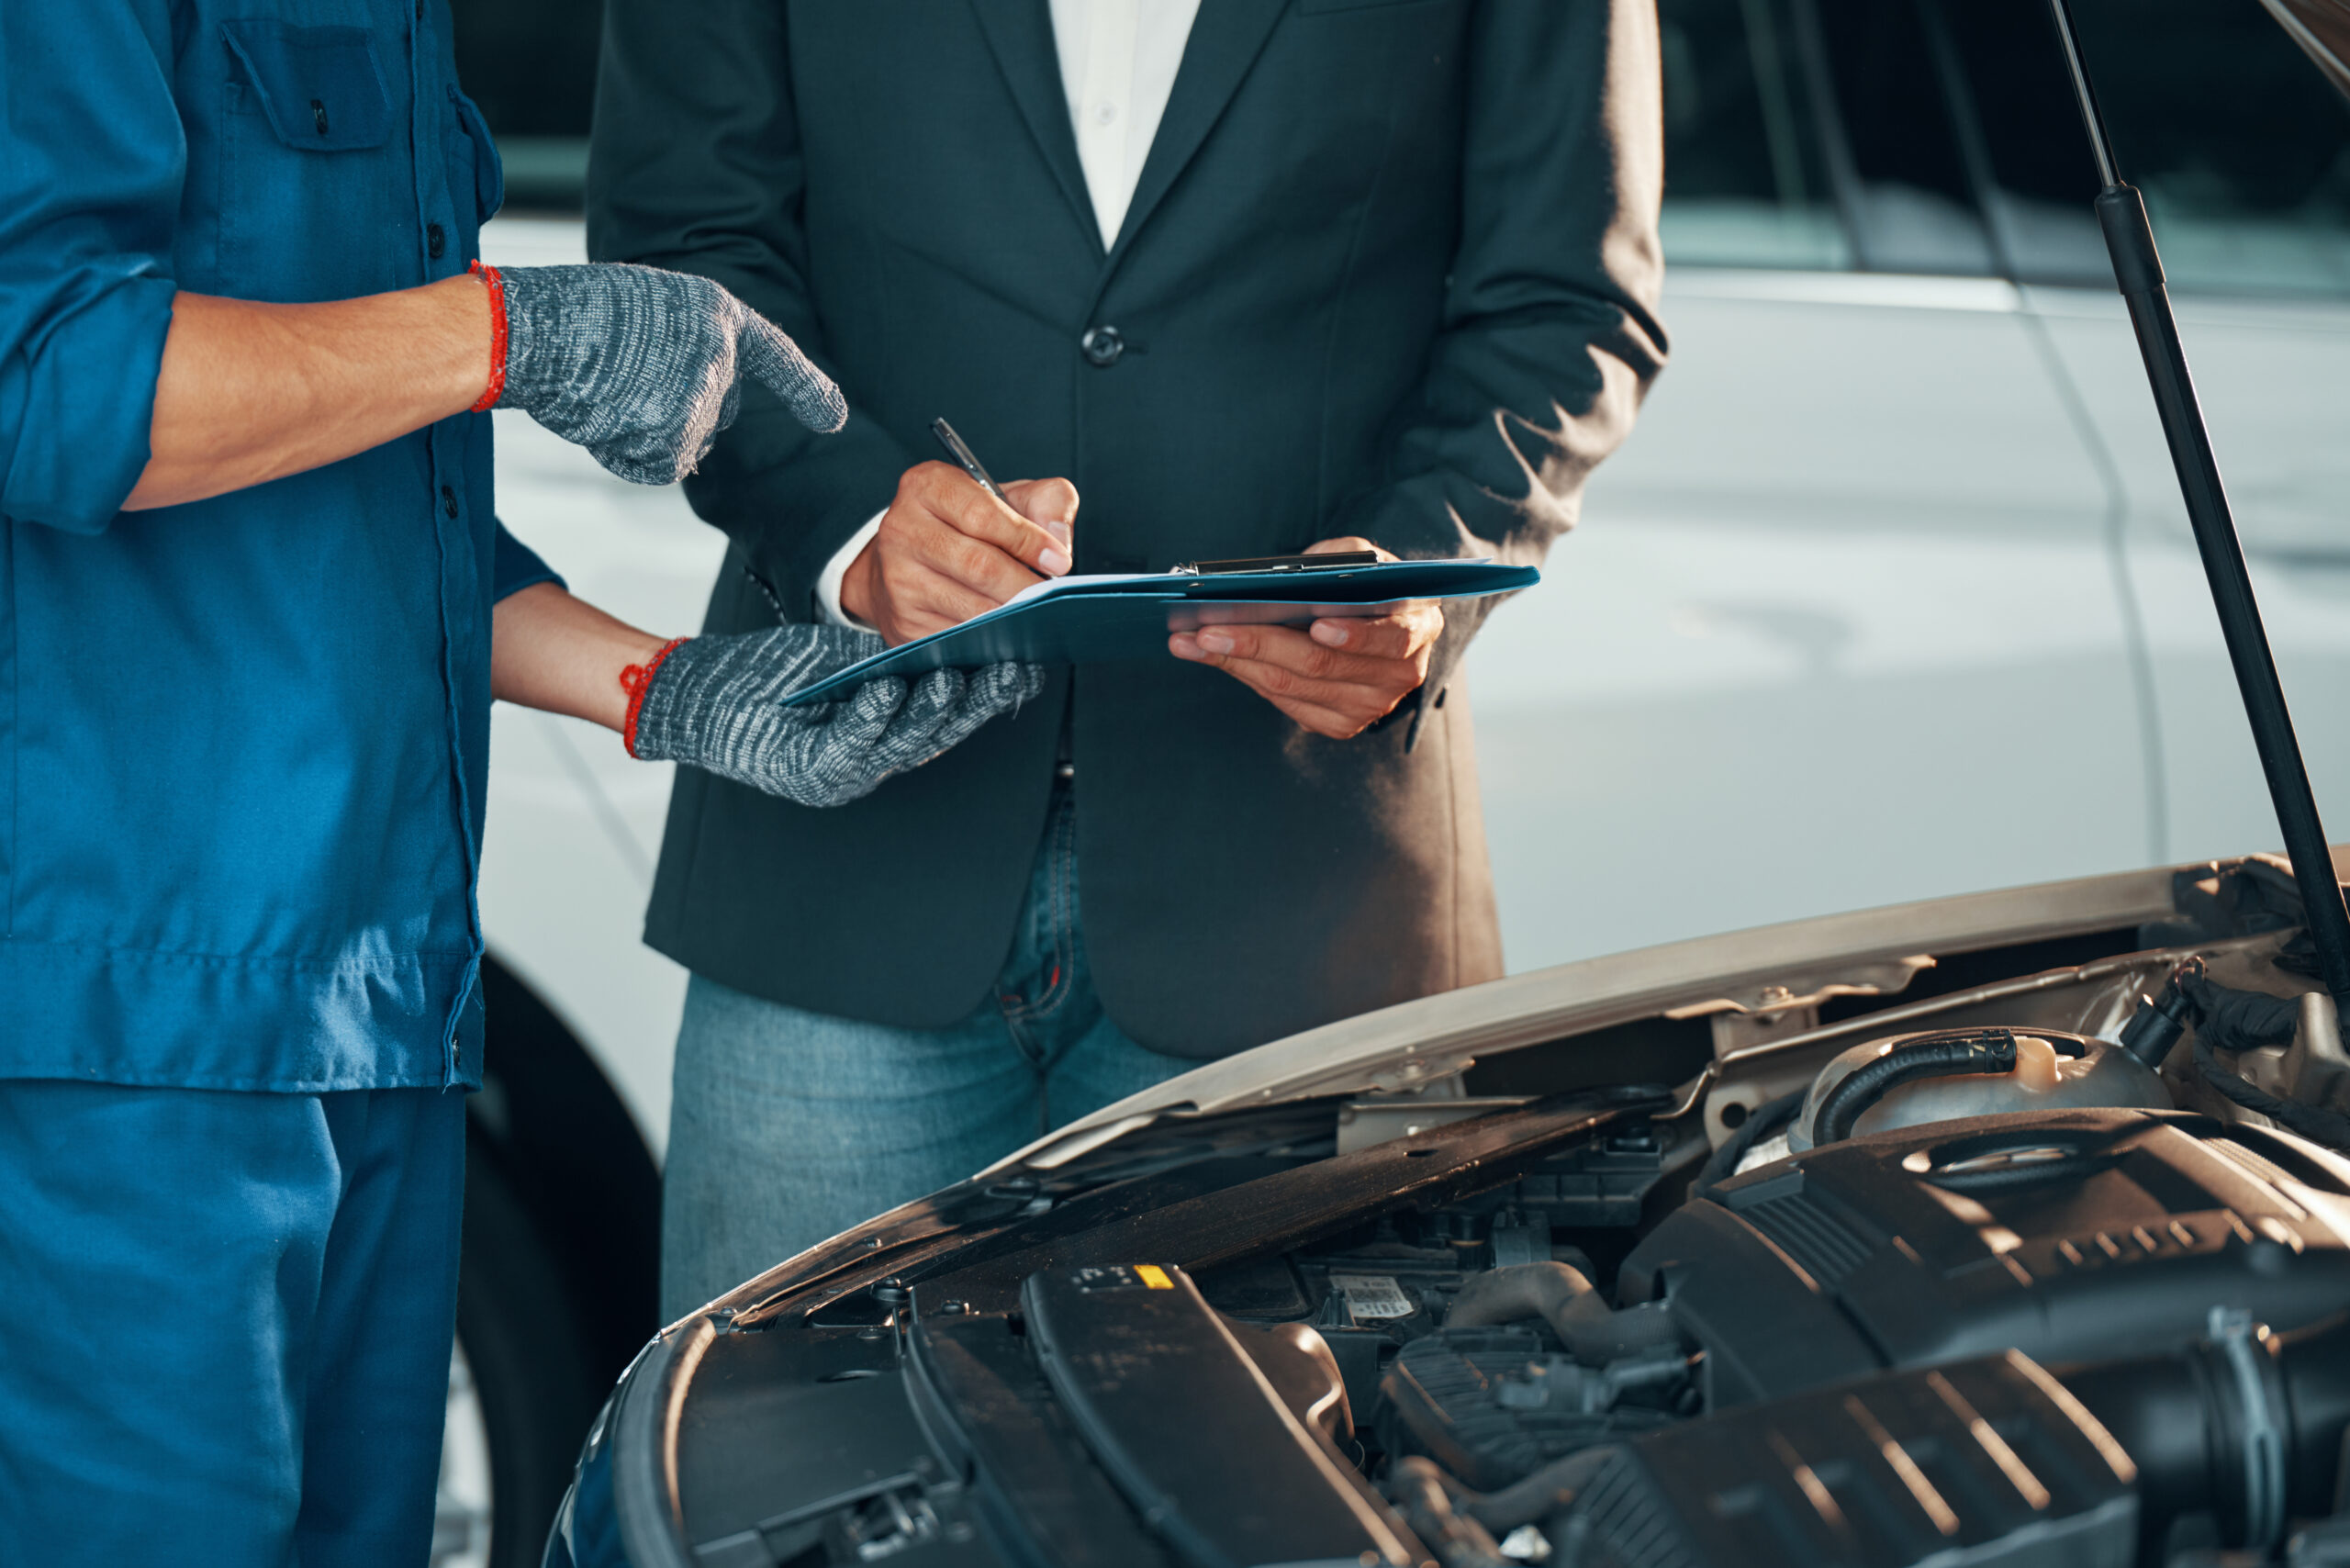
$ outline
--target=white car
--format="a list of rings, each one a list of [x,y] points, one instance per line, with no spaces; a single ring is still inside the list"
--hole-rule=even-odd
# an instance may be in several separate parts
[[[1934,0],[1665,0],[1670,364],[1628,446],[1591,487],[1582,526],[1551,554],[1546,583],[1497,612],[1469,656],[1488,829],[1512,972],[1738,927],[2213,856],[2274,843],[2274,823],[2127,322],[2088,218],[2071,114],[2038,0],[1984,0],[1945,14]],[[498,709],[481,895],[490,952],[488,1079],[474,1107],[464,1277],[436,1562],[532,1562],[589,1418],[621,1365],[654,1327],[657,1178],[685,972],[638,940],[671,778],[588,724]],[[2350,442],[2337,393],[2350,371],[2350,123],[2254,6],[2214,17],[2167,6],[2160,53],[2103,36],[2101,87],[2165,249],[2182,324],[2320,801],[2340,836],[2350,823],[2350,728],[2331,721],[2350,689]],[[675,491],[628,487],[523,417],[498,417],[500,514],[587,598],[650,630],[697,628],[724,544]],[[2199,53],[2277,75],[2259,113],[2181,113],[2173,71]],[[507,216],[485,231],[485,252],[501,265],[583,260],[576,219]],[[2308,167],[2299,185],[2248,153],[2283,136]]]

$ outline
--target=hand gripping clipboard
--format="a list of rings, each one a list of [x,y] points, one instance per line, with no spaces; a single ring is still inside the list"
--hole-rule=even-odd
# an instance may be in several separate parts
[[[1220,623],[1305,625],[1318,619],[1371,617],[1401,601],[1482,597],[1529,588],[1540,580],[1537,567],[1454,559],[1385,562],[1337,555],[1327,564],[1299,565],[1312,557],[1282,558],[1254,570],[1255,563],[1208,563],[1167,573],[1072,577],[1039,583],[996,609],[945,631],[885,651],[784,699],[787,707],[834,700],[878,676],[912,678],[939,668],[977,668],[998,663],[1081,664],[1172,657],[1165,647],[1169,633]]]

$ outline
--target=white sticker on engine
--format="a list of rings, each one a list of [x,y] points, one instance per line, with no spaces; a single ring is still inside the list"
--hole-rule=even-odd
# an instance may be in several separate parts
[[[1358,1321],[1404,1318],[1412,1316],[1416,1308],[1393,1277],[1332,1273],[1329,1277],[1329,1287],[1342,1295],[1351,1316]]]

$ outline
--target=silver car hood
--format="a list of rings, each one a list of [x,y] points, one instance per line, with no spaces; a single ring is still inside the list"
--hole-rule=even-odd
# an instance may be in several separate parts
[[[1416,1000],[1334,1023],[1211,1062],[1074,1121],[988,1168],[980,1175],[1057,1167],[1153,1122],[1326,1096],[1445,1094],[1472,1060],[1654,1014],[1754,1014],[1812,1006],[1830,995],[1896,993],[1937,955],[2147,923],[2174,916],[2175,873],[2209,868],[2200,862],[1953,897],[1786,923],[1578,961]]]

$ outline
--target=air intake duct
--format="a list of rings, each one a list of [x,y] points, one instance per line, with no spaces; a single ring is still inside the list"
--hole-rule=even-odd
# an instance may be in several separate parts
[[[2047,1371],[2017,1351],[1941,1366],[1893,1372],[1738,1408],[1572,1457],[1512,1489],[1512,1495],[1548,1492],[1561,1503],[1542,1527],[1558,1560],[1586,1568],[1792,1568],[1830,1561],[1858,1568],[1902,1568],[1924,1561],[1963,1561],[1973,1568],[2059,1561],[2098,1568],[2163,1561],[2175,1525],[2200,1514],[2221,1544],[2272,1552],[2290,1524],[2337,1511],[2344,1428],[2350,1425],[2350,1314],[2291,1336],[2272,1336],[2238,1312],[2214,1312],[2210,1338],[2176,1353]],[[1472,1519],[1494,1501],[1466,1495],[1455,1502]]]

